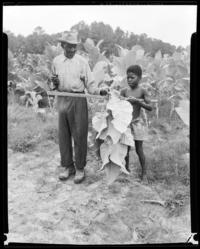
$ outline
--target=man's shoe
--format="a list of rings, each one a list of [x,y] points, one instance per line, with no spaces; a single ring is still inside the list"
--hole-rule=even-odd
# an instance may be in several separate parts
[[[74,179],[74,183],[76,184],[80,183],[84,180],[85,176],[85,171],[83,170],[76,170],[75,178]]]
[[[59,175],[59,179],[62,180],[67,180],[71,175],[75,175],[75,171],[76,173],[75,169],[71,169],[63,167],[61,167]]]

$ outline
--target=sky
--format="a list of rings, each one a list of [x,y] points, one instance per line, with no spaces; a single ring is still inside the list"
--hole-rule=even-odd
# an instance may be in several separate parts
[[[162,40],[176,46],[180,45],[184,47],[190,44],[191,35],[196,31],[197,19],[197,5],[115,5],[81,5],[75,6],[71,5],[59,6],[54,6],[3,6],[3,30],[8,30],[12,32],[16,35],[20,34],[26,36],[32,33],[35,27],[40,26],[49,34],[53,34],[67,30],[70,30],[71,26],[72,26],[83,20],[88,25],[95,21],[110,25],[114,29],[119,26],[124,32],[128,31],[139,35],[145,32],[149,37]]]

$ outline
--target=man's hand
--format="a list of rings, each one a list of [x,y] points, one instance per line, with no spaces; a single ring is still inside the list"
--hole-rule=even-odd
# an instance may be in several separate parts
[[[100,91],[100,95],[103,96],[107,95],[109,91],[109,88],[102,88]]]
[[[60,82],[59,81],[58,75],[53,75],[51,78],[52,83],[53,81],[54,89],[53,90],[57,89],[58,87]]]

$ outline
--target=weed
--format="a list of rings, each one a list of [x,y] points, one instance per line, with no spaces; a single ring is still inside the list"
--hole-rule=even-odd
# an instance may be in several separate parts
[[[58,135],[57,122],[53,121],[55,122],[49,122],[45,124],[43,128],[43,132],[42,136],[43,140],[51,140],[55,142],[56,143],[58,143]]]
[[[38,118],[37,114],[33,112],[32,108],[27,108],[18,104],[8,105],[8,141],[9,147],[15,151],[22,152],[26,152],[34,150],[37,145],[42,141],[47,140],[52,140],[57,143],[57,122],[56,117],[49,118],[45,122],[39,118]]]
[[[182,137],[175,137],[171,136],[168,141],[164,140],[162,143],[156,144],[153,148],[149,145],[145,149],[146,158],[147,158],[148,169],[151,181],[160,181],[165,180],[168,184],[172,184],[175,180],[187,184],[189,177],[189,168],[187,164],[181,159],[181,156],[189,151],[189,143],[188,138]]]

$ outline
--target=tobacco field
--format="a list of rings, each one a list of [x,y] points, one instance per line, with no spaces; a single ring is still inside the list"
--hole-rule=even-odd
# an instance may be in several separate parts
[[[89,116],[88,150],[86,172],[86,178],[83,183],[75,185],[72,178],[63,182],[58,180],[58,170],[60,159],[57,132],[57,122],[56,99],[48,96],[47,92],[50,88],[51,64],[54,57],[63,51],[57,46],[47,45],[44,54],[31,54],[14,56],[9,50],[8,55],[8,201],[9,226],[8,242],[44,243],[63,244],[134,244],[186,242],[190,235],[190,194],[189,109],[190,87],[190,53],[189,49],[169,55],[157,51],[154,58],[147,54],[141,46],[137,45],[130,50],[117,46],[119,56],[112,55],[108,58],[100,50],[101,40],[96,45],[89,37],[84,44],[85,51],[78,51],[89,63],[94,76],[97,87],[109,86],[111,93],[111,97],[103,99],[88,98]],[[119,98],[118,91],[127,85],[125,74],[128,66],[134,64],[139,64],[143,70],[141,85],[148,90],[152,100],[153,112],[142,111],[141,115],[146,126],[148,136],[144,144],[144,150],[147,165],[148,185],[141,182],[139,177],[141,170],[139,162],[128,126],[132,111],[128,102]],[[124,164],[124,159],[128,145],[132,146],[130,153],[130,175],[126,171]],[[100,154],[96,138],[100,138],[105,141],[100,147]]]

